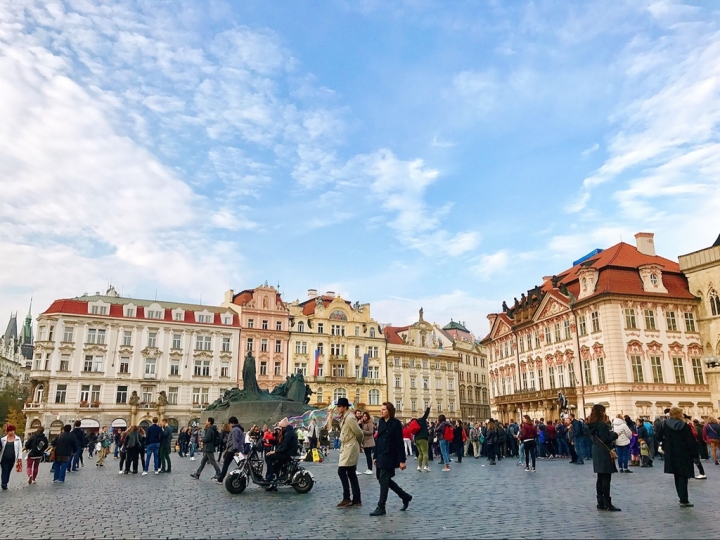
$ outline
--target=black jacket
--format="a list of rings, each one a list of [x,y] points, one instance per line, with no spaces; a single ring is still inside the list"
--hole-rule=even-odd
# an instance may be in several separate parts
[[[217,432],[217,428],[214,424],[205,430],[202,440],[203,444],[203,452],[215,452],[215,435]]]
[[[68,458],[72,456],[76,452],[79,447],[77,438],[72,432],[62,432],[55,440],[55,459],[58,461],[68,461]]]
[[[694,477],[694,466],[693,459],[698,456],[698,445],[696,439],[693,437],[691,428],[685,422],[676,419],[670,418],[665,423],[664,429],[662,431],[662,446],[664,453],[664,472],[670,474],[676,474],[690,478]]]
[[[275,455],[292,457],[297,455],[298,449],[298,441],[297,434],[293,426],[287,426],[283,429],[282,436],[283,440],[275,447]]]
[[[28,440],[25,445],[25,449],[29,451],[28,457],[34,458],[43,456],[45,451],[49,445],[48,441],[44,433],[36,433],[31,436]],[[36,450],[36,446],[42,446],[42,448]]]
[[[453,430],[453,442],[455,445],[464,443],[463,442],[463,428],[459,426],[455,426]]]
[[[165,449],[170,449],[173,436],[173,432],[172,428],[168,425],[162,429],[161,442],[161,446]]]
[[[428,440],[429,436],[429,431],[427,421],[428,416],[430,412],[429,406],[422,417],[417,419],[420,429],[415,436],[415,440]]]
[[[404,449],[404,443],[402,433],[402,425],[399,420],[392,418],[387,421],[381,417],[378,427],[375,449],[375,453],[376,465],[378,469],[395,469],[402,463],[406,463],[406,455]]]
[[[77,427],[71,431],[71,433],[76,439],[77,443],[79,446],[84,448],[86,446],[87,438],[84,431],[81,428]]]
[[[610,456],[610,451],[613,447],[614,441],[618,438],[618,434],[613,431],[607,423],[599,421],[587,425],[592,443],[592,456],[594,473],[599,474],[599,473],[610,474],[618,472],[614,461]]]
[[[493,429],[489,429],[486,433],[485,438],[485,442],[489,445],[493,445],[497,443],[498,441],[498,433],[497,431]]]

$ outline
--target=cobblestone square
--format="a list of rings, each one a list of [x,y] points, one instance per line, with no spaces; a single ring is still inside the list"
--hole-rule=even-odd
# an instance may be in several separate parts
[[[707,462],[708,481],[691,480],[690,496],[694,509],[680,509],[671,476],[663,474],[660,460],[653,469],[636,469],[634,474],[616,474],[613,478],[613,502],[624,511],[612,514],[595,510],[593,465],[571,466],[564,460],[540,460],[536,473],[527,473],[510,458],[491,468],[484,459],[467,458],[444,474],[436,464],[430,474],[417,472],[412,459],[406,472],[397,472],[396,481],[414,497],[408,512],[399,512],[400,502],[391,491],[386,516],[370,518],[380,491],[373,475],[359,475],[364,507],[339,510],[334,507],[341,499],[340,483],[336,473],[337,453],[332,453],[323,464],[305,464],[315,476],[316,485],[308,495],[300,495],[288,487],[271,494],[254,485],[237,497],[210,481],[211,471],[206,468],[199,482],[188,476],[200,462],[174,456],[172,475],[118,475],[117,462],[110,459],[106,468],[97,468],[89,458],[81,472],[70,474],[64,485],[52,483],[49,464],[42,464],[37,484],[29,487],[25,474],[13,473],[8,491],[0,493],[2,513],[0,520],[4,538],[465,538],[474,537],[517,538],[713,538],[720,537],[720,522],[710,518],[717,498],[720,469]]]

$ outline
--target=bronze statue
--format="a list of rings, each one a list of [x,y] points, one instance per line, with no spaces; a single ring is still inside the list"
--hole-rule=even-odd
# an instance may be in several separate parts
[[[164,390],[159,392],[158,398],[157,402],[159,406],[165,406],[169,403],[168,402],[165,391]]]
[[[136,406],[140,403],[140,399],[138,395],[137,396],[137,391],[132,391],[131,397],[129,399],[129,404],[132,406]]]
[[[259,396],[262,392],[262,391],[257,383],[256,372],[256,366],[255,359],[252,355],[251,351],[248,351],[243,366],[242,379],[243,377],[243,389],[248,400],[253,396]]]

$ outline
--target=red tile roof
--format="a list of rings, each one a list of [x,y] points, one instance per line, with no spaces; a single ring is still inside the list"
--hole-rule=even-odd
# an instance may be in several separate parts
[[[403,340],[399,335],[399,332],[407,331],[410,326],[398,327],[394,327],[388,326],[384,328],[383,332],[385,336],[388,343],[391,344],[402,345],[406,343]]]
[[[316,305],[316,297],[298,304],[303,307],[303,315],[308,316],[314,314]],[[323,295],[319,297],[322,299],[323,306],[326,307],[336,299],[336,297]],[[352,308],[351,302],[345,299],[345,303]]]
[[[234,296],[232,302],[237,305],[244,305],[251,301],[253,298],[254,293],[256,289],[251,289],[247,290],[244,290]],[[276,302],[282,302],[281,295],[280,293],[276,293]]]

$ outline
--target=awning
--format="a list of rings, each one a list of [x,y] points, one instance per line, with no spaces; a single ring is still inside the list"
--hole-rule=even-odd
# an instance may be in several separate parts
[[[118,419],[113,420],[111,424],[111,427],[116,428],[125,428],[127,427],[127,423],[124,419],[120,418],[116,418]]]
[[[99,422],[97,420],[93,419],[85,418],[87,419],[82,419],[81,422],[80,427],[83,428],[99,428],[100,426]]]

